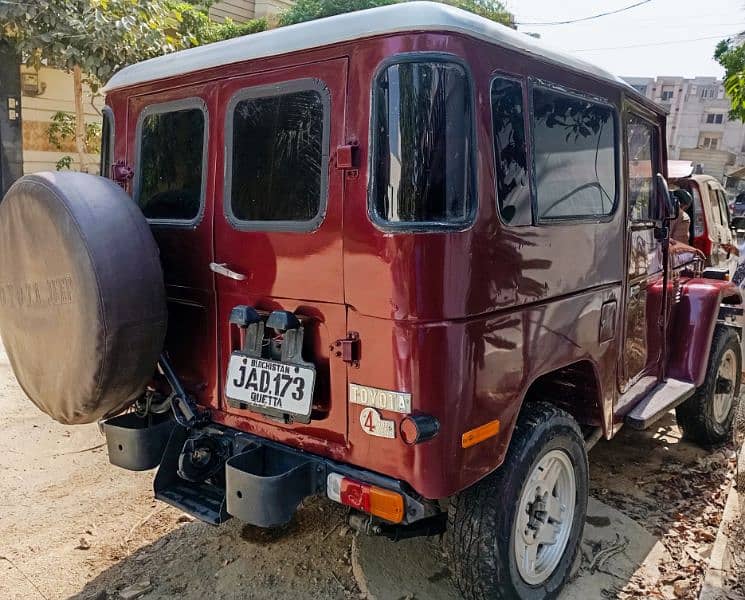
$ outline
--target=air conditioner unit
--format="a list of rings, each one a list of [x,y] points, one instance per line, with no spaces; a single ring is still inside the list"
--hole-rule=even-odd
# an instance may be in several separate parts
[[[22,93],[27,96],[37,96],[42,94],[46,89],[46,84],[40,81],[39,72],[25,72],[21,74],[21,85]]]

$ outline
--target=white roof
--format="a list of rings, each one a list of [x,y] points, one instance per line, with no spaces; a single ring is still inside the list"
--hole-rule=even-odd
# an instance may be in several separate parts
[[[524,53],[529,54],[631,89],[623,80],[599,67],[553,48],[537,39],[469,12],[444,4],[432,2],[406,2],[339,15],[275,29],[198,47],[155,58],[126,67],[114,75],[104,87],[105,93],[112,90],[228,64],[315,48],[385,34],[418,31],[442,31],[460,33]]]

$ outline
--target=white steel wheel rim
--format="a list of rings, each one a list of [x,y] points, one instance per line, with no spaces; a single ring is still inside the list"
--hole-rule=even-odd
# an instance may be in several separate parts
[[[734,399],[737,363],[734,351],[729,348],[722,357],[717,375],[712,405],[714,418],[717,423],[724,423],[729,415]],[[731,383],[729,391],[717,393],[717,386],[720,379],[726,379]]]
[[[576,499],[576,478],[571,459],[565,451],[556,449],[546,453],[533,468],[524,486],[520,497],[512,535],[516,563],[519,575],[528,585],[540,585],[550,577],[563,557],[572,529]]]

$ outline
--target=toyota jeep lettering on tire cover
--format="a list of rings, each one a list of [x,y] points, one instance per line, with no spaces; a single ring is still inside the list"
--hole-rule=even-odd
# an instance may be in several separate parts
[[[701,253],[669,236],[678,208],[666,185],[665,113],[618,78],[592,65],[544,47],[540,41],[444,4],[410,2],[322,19],[157,58],[120,70],[105,87],[107,146],[100,175],[42,173],[19,179],[0,204],[0,332],[17,378],[32,401],[52,417],[67,424],[102,420],[111,462],[131,470],[157,469],[154,496],[214,525],[234,517],[264,528],[287,524],[304,498],[319,493],[352,509],[351,523],[366,533],[397,538],[444,533],[453,577],[466,598],[554,598],[568,580],[583,530],[588,494],[588,449],[624,426],[646,428],[674,407],[685,436],[707,446],[729,437],[740,387],[743,304],[740,291],[727,281],[704,277]]]

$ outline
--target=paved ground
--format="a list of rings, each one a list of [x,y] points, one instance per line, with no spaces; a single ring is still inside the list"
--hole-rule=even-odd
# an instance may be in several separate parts
[[[280,531],[266,532],[233,521],[219,528],[193,522],[178,511],[151,500],[152,473],[131,473],[109,466],[97,426],[66,427],[52,422],[25,399],[11,374],[5,356],[0,352],[0,553],[0,599],[113,598],[137,583],[148,591],[142,598],[306,598],[329,599],[359,598],[362,593],[352,570],[376,552],[394,557],[392,547],[377,539],[373,545],[356,544],[352,556],[352,535],[344,524],[344,510],[323,498],[309,501],[291,525]],[[575,587],[563,600],[596,597],[696,597],[732,467],[726,452],[712,456],[682,441],[670,418],[653,433],[622,432],[613,442],[600,444],[591,454],[593,507]],[[447,569],[439,567],[426,576],[429,587],[447,592]],[[417,541],[419,555],[437,561],[437,546]],[[399,597],[424,598],[422,588],[414,587]],[[404,564],[398,574],[414,572]],[[402,560],[391,558],[391,565],[401,565]]]

